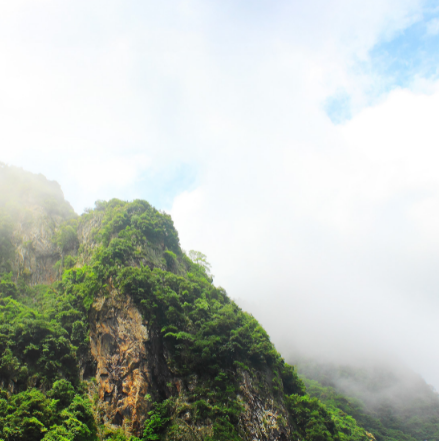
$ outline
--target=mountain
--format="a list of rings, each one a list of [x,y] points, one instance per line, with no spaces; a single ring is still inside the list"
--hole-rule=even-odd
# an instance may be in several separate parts
[[[439,394],[418,375],[401,365],[396,366],[383,363],[376,363],[357,365],[343,365],[327,362],[318,362],[314,360],[299,359],[297,366],[300,376],[304,381],[309,395],[318,398],[329,408],[338,408],[356,419],[357,423],[373,434],[378,441],[400,440],[404,441],[427,440],[439,440]]]
[[[201,253],[183,253],[170,215],[157,210],[145,201],[98,201],[93,209],[78,217],[65,200],[58,184],[38,175],[2,164],[0,168],[0,441],[180,440],[373,440],[374,436],[345,411],[309,395],[295,368],[287,364],[274,347],[265,331],[253,317],[240,309],[227,295],[224,289],[215,286]]]

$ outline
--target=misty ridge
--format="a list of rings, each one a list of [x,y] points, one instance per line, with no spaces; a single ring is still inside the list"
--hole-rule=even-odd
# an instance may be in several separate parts
[[[351,415],[379,439],[397,439],[405,434],[416,436],[425,424],[430,425],[437,417],[439,409],[439,395],[433,385],[427,383],[423,377],[408,366],[406,360],[412,361],[416,354],[407,346],[404,356],[390,344],[383,332],[387,329],[364,309],[358,322],[346,320],[350,312],[339,308],[332,301],[328,303],[322,297],[302,296],[298,293],[278,295],[274,293],[268,300],[259,295],[253,301],[246,298],[236,298],[237,303],[256,317],[263,325],[287,361],[296,366],[307,387],[308,393],[322,400],[326,405],[336,407]],[[387,324],[391,324],[384,311],[380,311]],[[434,352],[429,341],[424,341],[425,347]],[[342,294],[338,298],[341,304],[346,297]],[[411,324],[415,330],[418,321]],[[437,368],[432,364],[431,373]],[[321,310],[322,305],[326,305],[326,309]]]
[[[422,393],[427,392],[439,397],[438,393],[434,385],[428,383],[423,377],[408,366],[389,346],[372,344],[379,337],[371,329],[372,340],[362,341],[363,332],[360,324],[357,330],[353,324],[351,329],[346,330],[346,334],[341,333],[335,334],[333,330],[328,328],[326,323],[319,323],[310,315],[303,314],[299,300],[293,307],[283,310],[279,300],[274,297],[273,302],[251,301],[237,297],[235,301],[242,307],[252,313],[266,328],[279,349],[289,362],[300,367],[311,378],[318,378],[323,385],[334,387],[352,396],[360,395],[371,406],[385,399],[394,404],[400,403],[400,399],[411,396],[415,397],[418,392]],[[308,326],[314,329],[314,334],[307,334]],[[338,319],[337,313],[329,312],[334,316],[334,320]],[[290,303],[294,304],[294,296]],[[315,338],[318,334],[322,338]]]
[[[435,419],[438,411],[439,397],[432,387],[425,382],[421,376],[401,365],[378,362],[345,365],[329,362],[302,359],[297,361],[297,367],[307,387],[308,393],[317,397],[329,405],[336,405],[353,416],[360,425],[367,426],[378,439],[398,437],[403,433],[416,437],[420,434],[422,426],[429,426]]]
[[[49,215],[55,215],[71,217],[75,216],[74,210],[68,202],[64,200],[64,195],[59,184],[55,181],[51,181],[47,179],[41,174],[35,174],[23,171],[21,168],[7,165],[0,161],[0,187],[2,190],[0,193],[0,205],[3,209],[10,216],[16,217],[28,210],[32,208],[37,209],[43,208]]]
[[[384,362],[380,364],[376,361],[372,364],[339,364],[314,360],[298,359],[291,357],[291,362],[298,367],[299,371],[309,378],[318,380],[324,386],[332,387],[351,397],[362,399],[368,407],[375,409],[384,404],[403,409],[406,403],[417,403],[427,405],[437,401],[439,397],[433,386],[427,384],[421,376],[400,364],[391,365]]]

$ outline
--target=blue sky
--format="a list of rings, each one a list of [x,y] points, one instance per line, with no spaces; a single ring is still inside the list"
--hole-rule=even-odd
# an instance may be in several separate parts
[[[401,30],[389,39],[378,42],[370,52],[369,69],[375,70],[377,75],[383,78],[383,93],[387,92],[396,87],[410,87],[416,77],[431,79],[437,79],[439,72],[438,66],[439,58],[439,9],[427,6],[418,20],[406,28]]]
[[[79,214],[99,199],[115,197],[127,200],[143,198],[172,214],[184,249],[201,249],[212,263],[216,281],[258,317],[285,353],[295,348],[324,353],[329,347],[355,358],[391,353],[418,371],[439,388],[439,356],[431,352],[431,335],[437,335],[439,240],[439,138],[436,127],[439,110],[438,60],[439,11],[434,2],[418,0],[353,0],[267,1],[171,0],[167,2],[56,0],[18,0],[0,4],[0,160],[56,179]]]
[[[366,105],[372,105],[396,88],[412,88],[414,82],[419,79],[436,80],[439,75],[439,8],[435,2],[425,2],[406,27],[399,29],[387,36],[384,34],[369,50],[366,59],[353,61],[351,68],[354,75],[368,75],[374,79],[367,89],[368,101]],[[347,121],[352,118],[354,111],[358,112],[362,108],[353,110],[349,93],[343,87],[324,101],[324,110],[336,125]]]

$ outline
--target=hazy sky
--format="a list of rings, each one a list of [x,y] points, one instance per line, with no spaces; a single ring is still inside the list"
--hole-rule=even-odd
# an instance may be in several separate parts
[[[78,213],[98,199],[141,197],[172,214],[184,248],[202,250],[212,264],[216,281],[262,321],[282,352],[302,350],[345,358],[397,356],[439,388],[439,318],[439,8],[436,2],[408,0],[233,0],[106,1],[58,0],[0,0],[0,160],[57,180]]]

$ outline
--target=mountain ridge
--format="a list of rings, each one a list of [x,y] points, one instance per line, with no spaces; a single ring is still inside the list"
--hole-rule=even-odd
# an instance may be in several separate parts
[[[240,309],[221,288],[214,286],[206,268],[190,259],[180,248],[178,235],[170,216],[157,210],[145,201],[98,201],[93,209],[78,217],[65,201],[60,187],[40,176],[2,164],[0,170],[0,231],[0,388],[0,427],[3,441],[30,440],[239,440],[374,440],[374,435],[358,425],[353,417],[308,395],[294,367],[288,365],[274,347],[265,331],[253,317]]]

